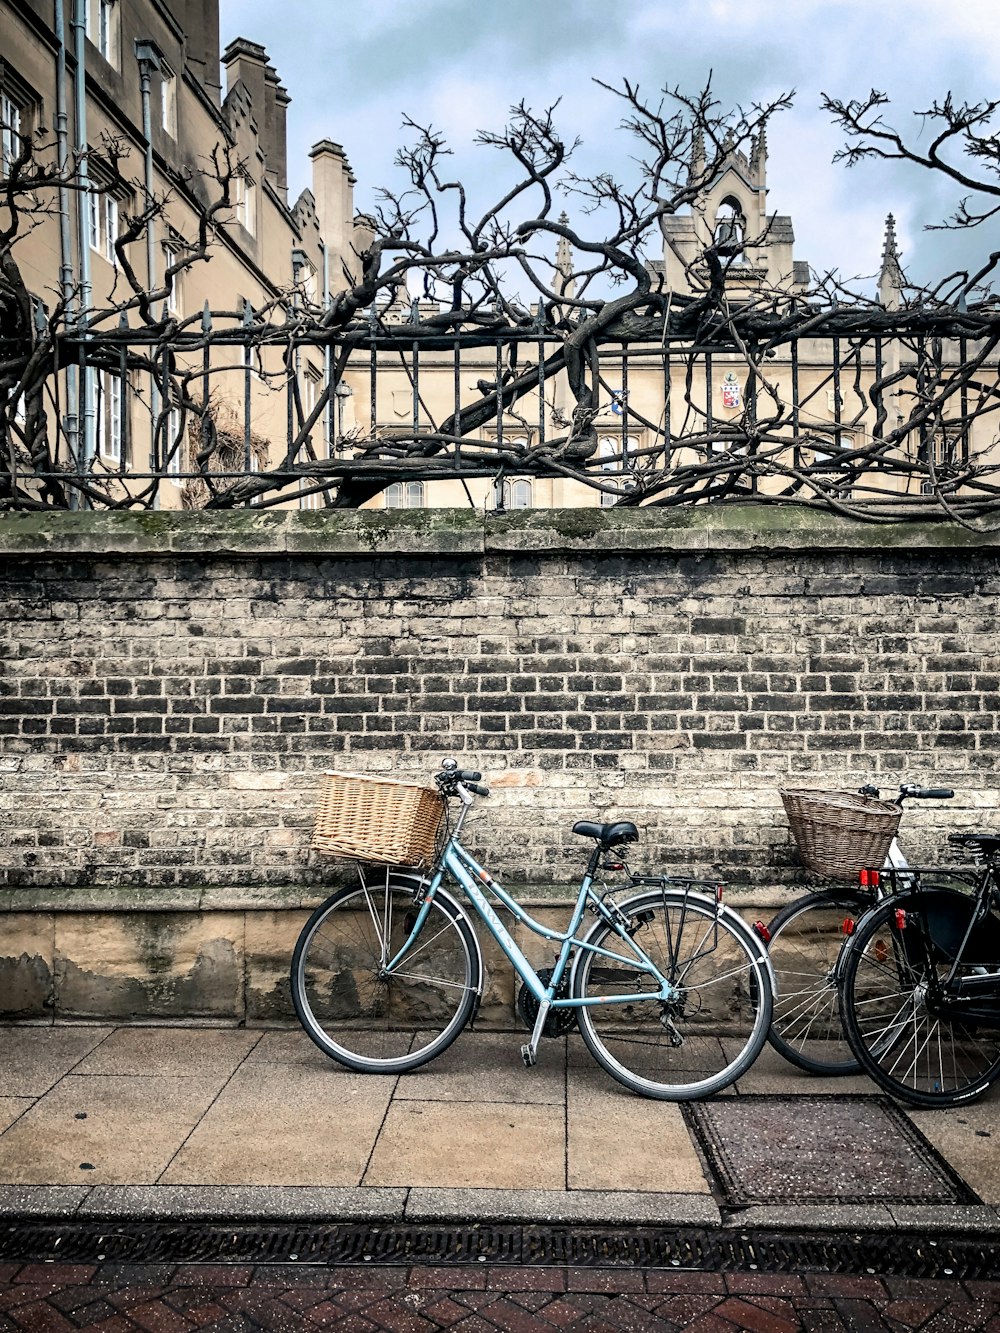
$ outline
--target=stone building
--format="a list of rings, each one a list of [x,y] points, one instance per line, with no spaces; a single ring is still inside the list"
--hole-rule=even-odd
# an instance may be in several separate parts
[[[126,250],[138,283],[161,295],[153,314],[167,313],[182,328],[197,325],[207,305],[218,326],[233,325],[294,289],[313,300],[353,258],[353,175],[341,145],[325,139],[312,149],[312,187],[290,202],[287,184],[286,109],[291,99],[262,46],[240,38],[220,54],[218,0],[0,0],[0,29],[4,36],[0,76],[3,176],[7,175],[25,137],[33,138],[39,161],[80,161],[75,187],[60,192],[57,207],[16,244],[15,254],[27,286],[52,306],[60,294],[74,310],[108,311],[130,293],[114,246],[149,199],[168,196],[167,208]],[[65,449],[100,471],[146,471],[153,460],[168,473],[158,501],[167,508],[181,505],[185,454],[170,417],[154,440],[151,407],[157,407],[157,386],[105,370],[88,369],[79,381],[68,372],[62,421]],[[198,263],[168,278],[169,268],[198,245],[199,217],[221,196],[217,167],[231,172],[230,206],[217,215],[209,263]],[[254,432],[266,439],[283,419],[262,376],[254,375]],[[303,352],[297,367],[302,399],[308,405],[324,375],[323,353]],[[240,347],[213,354],[240,363]]]

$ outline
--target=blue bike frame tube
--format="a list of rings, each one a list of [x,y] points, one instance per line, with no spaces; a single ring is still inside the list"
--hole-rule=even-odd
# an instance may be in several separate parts
[[[589,898],[600,913],[613,925],[614,921],[591,891],[592,875],[588,872],[584,876],[568,930],[563,932],[552,931],[536,921],[493,879],[453,837],[448,843],[426,893],[409,936],[395,956],[385,966],[389,974],[405,957],[424,924],[446,869],[462,888],[500,946],[537,1001],[548,1000],[552,1008],[576,1008],[605,1003],[624,1003],[658,998],[650,992],[588,999],[554,999],[574,946],[620,962],[622,955],[575,939]],[[542,937],[562,943],[550,986],[546,988],[472,876],[477,876],[502,903],[511,910],[517,920]],[[629,938],[637,969],[650,973],[660,987],[660,998],[666,998],[671,985],[647,955]]]

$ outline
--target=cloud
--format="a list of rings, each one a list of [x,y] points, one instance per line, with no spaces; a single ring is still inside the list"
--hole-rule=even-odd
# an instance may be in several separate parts
[[[697,91],[713,69],[713,86],[723,106],[764,100],[796,87],[795,108],[777,118],[769,137],[769,209],[793,216],[799,258],[852,275],[878,266],[885,213],[896,212],[908,262],[921,271],[958,257],[969,262],[986,247],[985,233],[955,239],[921,230],[954,210],[960,192],[924,172],[877,164],[847,170],[830,162],[841,140],[819,107],[822,91],[844,98],[863,96],[874,85],[892,96],[891,119],[909,135],[920,136],[923,124],[911,114],[952,89],[960,99],[979,100],[1000,83],[1000,26],[995,0],[883,0],[669,0],[565,0],[545,6],[534,0],[370,0],[364,7],[330,0],[220,0],[224,43],[241,34],[265,45],[293,99],[289,112],[289,172],[292,197],[308,182],[308,148],[322,136],[343,143],[358,179],[357,203],[369,208],[376,187],[398,179],[392,165],[404,111],[445,131],[457,150],[453,164],[482,203],[496,194],[498,154],[470,146],[476,128],[501,126],[509,105],[523,98],[537,108],[563,98],[556,117],[567,135],[585,138],[576,163],[580,172],[629,172],[635,147],[617,128],[624,108],[592,82],[594,76],[613,84],[626,75],[652,97],[665,85]]]

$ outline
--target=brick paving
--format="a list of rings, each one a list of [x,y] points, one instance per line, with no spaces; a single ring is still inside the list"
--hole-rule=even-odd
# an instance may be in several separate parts
[[[236,1333],[332,1330],[350,1333],[622,1333],[731,1333],[735,1329],[761,1333],[867,1333],[973,1333],[978,1330],[1000,1333],[1000,1282],[919,1281],[878,1276],[805,1275],[525,1267],[417,1268],[364,1266],[328,1268],[287,1265],[150,1265],[29,1263],[0,1265],[0,1331],[14,1333]]]

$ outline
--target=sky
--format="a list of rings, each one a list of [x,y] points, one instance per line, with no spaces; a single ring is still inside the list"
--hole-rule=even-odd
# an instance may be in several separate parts
[[[973,102],[1000,95],[1000,4],[993,0],[611,0],[279,0],[220,0],[222,43],[241,35],[264,46],[292,100],[288,112],[289,200],[310,184],[308,148],[323,137],[342,143],[356,176],[355,207],[371,209],[379,186],[399,187],[402,178],[393,163],[404,115],[444,132],[455,154],[451,166],[485,206],[496,192],[497,154],[472,144],[477,129],[501,129],[511,104],[523,99],[537,109],[561,99],[556,118],[568,136],[582,137],[576,170],[628,172],[634,147],[620,128],[621,105],[592,80],[618,84],[626,77],[654,98],[665,85],[696,92],[709,76],[723,106],[767,101],[795,89],[794,106],[776,117],[768,131],[768,209],[793,218],[796,256],[821,272],[836,270],[847,280],[878,272],[887,213],[895,214],[904,270],[920,283],[971,264],[1000,245],[1000,223],[960,235],[924,230],[952,213],[960,198],[959,189],[923,170],[892,164],[862,164],[849,169],[831,161],[843,139],[820,106],[821,92],[845,100],[865,97],[873,86],[892,97],[886,119],[920,146],[929,139],[917,113],[948,93]],[[586,225],[568,202],[572,222]]]

